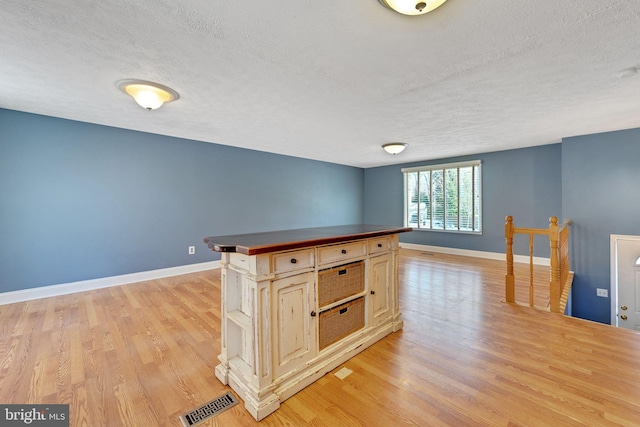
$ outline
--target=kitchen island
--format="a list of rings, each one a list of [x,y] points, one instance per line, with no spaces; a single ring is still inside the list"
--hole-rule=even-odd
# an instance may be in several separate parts
[[[213,250],[221,253],[222,308],[222,350],[215,371],[217,378],[237,392],[244,401],[246,409],[259,421],[279,408],[280,403],[385,336],[403,327],[398,305],[397,265],[399,233],[410,232],[411,228],[359,224],[211,237],[204,241]]]

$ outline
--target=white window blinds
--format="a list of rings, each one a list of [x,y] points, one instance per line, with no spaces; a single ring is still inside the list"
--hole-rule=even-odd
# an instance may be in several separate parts
[[[404,176],[404,225],[418,229],[478,233],[482,232],[481,160],[467,162],[433,165],[402,169]]]

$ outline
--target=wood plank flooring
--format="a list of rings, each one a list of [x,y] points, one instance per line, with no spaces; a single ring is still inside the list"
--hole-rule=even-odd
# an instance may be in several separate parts
[[[400,294],[405,329],[390,335],[343,365],[354,371],[342,381],[330,373],[283,403],[279,410],[258,424],[266,426],[584,426],[640,426],[640,334],[634,332],[500,302],[504,295],[505,262],[402,250],[400,260]],[[4,306],[0,306],[0,403],[70,403],[71,426],[181,426],[178,416],[230,390],[213,376],[220,345],[220,273],[216,270]],[[241,403],[201,426],[257,426]]]

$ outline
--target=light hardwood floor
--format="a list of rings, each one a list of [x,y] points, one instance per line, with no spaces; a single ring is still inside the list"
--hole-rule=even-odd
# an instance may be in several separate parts
[[[267,426],[387,426],[406,425],[433,426],[640,426],[640,333],[500,302],[504,295],[505,262],[402,250],[400,260],[400,290],[404,327],[343,364],[354,372],[342,381],[330,373],[283,403],[279,409],[259,424]],[[0,306],[0,403],[70,403],[71,426],[181,426],[178,416],[230,390],[213,376],[220,345],[220,273],[218,270],[9,305]],[[248,426],[257,424],[239,404],[201,426]],[[528,270],[521,265],[516,273],[528,278]],[[545,269],[535,273],[546,276]]]

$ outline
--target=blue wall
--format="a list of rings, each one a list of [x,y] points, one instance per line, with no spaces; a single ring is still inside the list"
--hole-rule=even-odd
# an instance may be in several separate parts
[[[504,249],[504,216],[513,214],[517,226],[545,228],[551,215],[572,219],[571,254],[575,277],[572,300],[573,316],[608,323],[610,318],[610,299],[596,297],[596,288],[610,288],[609,245],[610,234],[640,235],[640,166],[640,129],[566,138],[559,144],[399,165],[362,169],[66,120],[0,109],[0,292],[92,279],[220,259],[202,243],[203,236],[365,222],[375,224],[402,225],[403,184],[401,167],[479,159],[483,161],[483,235],[474,235],[419,231],[401,234],[402,242],[502,253]],[[537,243],[536,256],[548,257],[548,245]],[[516,253],[527,255],[526,241],[516,242]],[[196,245],[196,255],[187,255],[187,246]]]
[[[206,236],[292,228],[359,223],[363,221],[363,169],[259,152],[0,109],[0,292],[10,291],[151,270],[220,259],[202,243]],[[187,246],[196,245],[196,255],[187,255]]]
[[[564,139],[561,144],[557,144],[432,161],[374,168],[365,170],[365,222],[402,225],[403,186],[401,168],[421,165],[478,159],[483,160],[483,232],[482,236],[425,231],[401,234],[402,242],[493,252],[504,252],[504,215],[511,214],[515,217],[516,226],[542,228],[548,226],[548,216],[573,219],[570,235],[571,267],[575,273],[571,305],[573,316],[605,323],[610,323],[610,299],[596,297],[596,288],[610,289],[610,234],[640,235],[640,128]],[[536,256],[549,257],[548,245],[539,243],[539,238],[536,242]],[[519,254],[527,255],[526,241],[519,241],[514,251]]]
[[[365,222],[398,225],[403,224],[403,181],[402,168],[433,164],[447,163],[478,159],[482,161],[483,219],[483,230],[482,235],[428,231],[416,231],[399,235],[402,242],[426,245],[501,253],[505,252],[504,224],[506,215],[513,215],[516,227],[526,227],[547,228],[550,216],[562,217],[561,156],[561,143],[536,147],[488,153],[471,156],[451,158],[366,169],[365,174]],[[514,242],[514,253],[528,256],[528,238],[524,237]],[[549,257],[549,246],[547,241],[536,240],[535,256]]]
[[[640,128],[564,139],[562,145],[562,159],[563,214],[574,221],[571,231],[571,266],[575,273],[572,299],[574,316],[606,323],[610,322],[610,299],[596,297],[596,288],[610,289],[610,234],[640,235]]]

